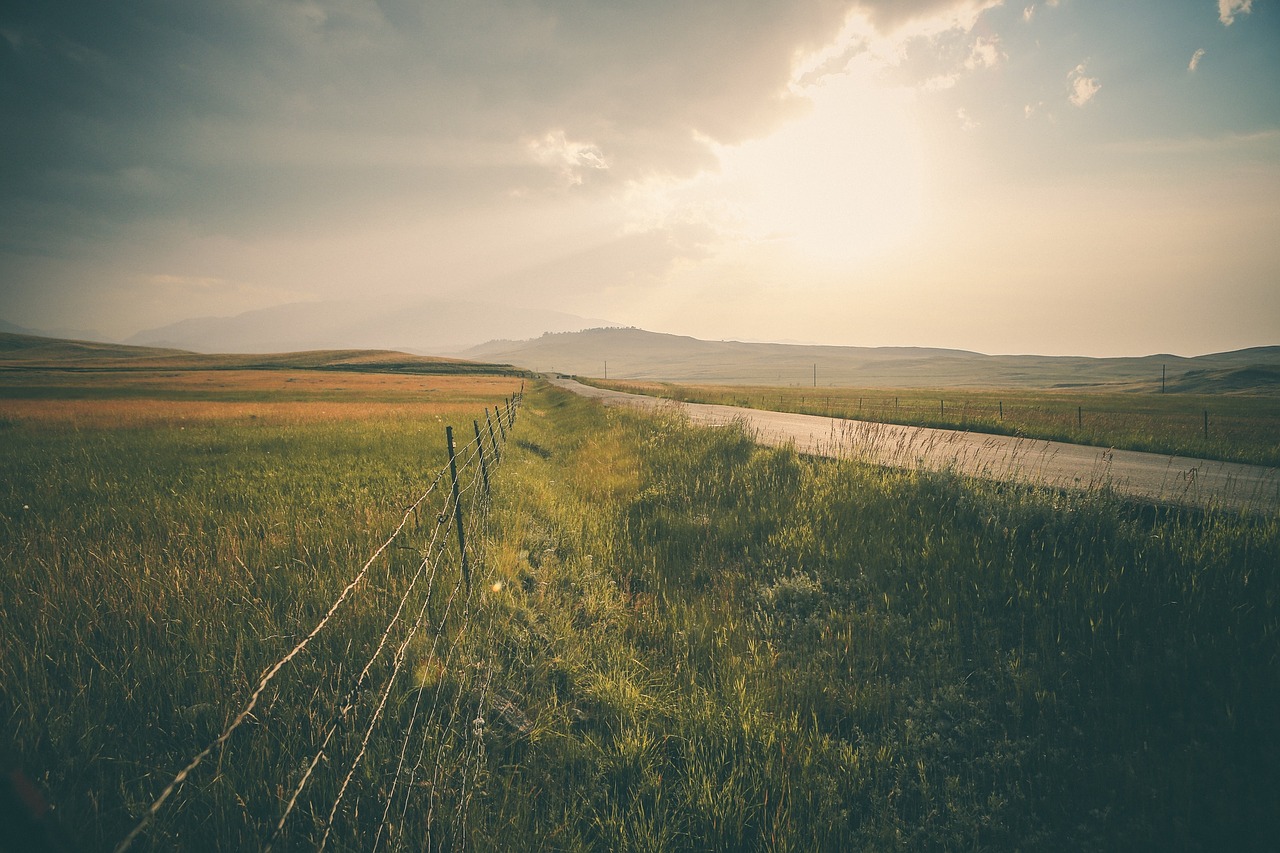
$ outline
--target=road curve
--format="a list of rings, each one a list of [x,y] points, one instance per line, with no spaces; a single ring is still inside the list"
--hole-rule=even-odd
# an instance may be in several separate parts
[[[838,458],[853,458],[881,465],[912,469],[950,469],[978,477],[1078,489],[1108,487],[1118,493],[1158,503],[1270,513],[1280,510],[1280,468],[1094,447],[1051,441],[767,411],[719,405],[685,403],[595,388],[564,378],[550,378],[552,385],[607,404],[678,410],[696,424],[721,425],[737,421],[754,431],[760,443],[772,446],[791,444],[802,453]]]

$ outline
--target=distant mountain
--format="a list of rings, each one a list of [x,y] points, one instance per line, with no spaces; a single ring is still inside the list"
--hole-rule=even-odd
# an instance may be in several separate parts
[[[973,387],[1088,388],[1119,390],[1159,390],[1163,368],[1169,391],[1180,390],[1183,382],[1197,393],[1280,393],[1273,376],[1280,367],[1280,347],[1263,347],[1191,358],[1169,355],[1122,358],[987,355],[960,350],[905,347],[844,347],[711,341],[628,328],[603,328],[563,334],[548,334],[526,341],[495,341],[463,351],[462,357],[509,363],[536,371],[609,378],[696,383],[868,387]]]
[[[100,342],[112,342],[111,338],[95,330],[61,329],[36,329],[22,326],[0,319],[0,333],[25,335],[59,339]]]
[[[557,311],[458,301],[393,301],[372,299],[365,301],[331,301],[287,304],[226,317],[194,318],[138,333],[125,342],[133,345],[173,347],[203,352],[240,353],[286,352],[324,349],[391,349],[435,355],[453,354],[484,341],[500,338],[526,338],[546,332],[574,331],[603,323]]]

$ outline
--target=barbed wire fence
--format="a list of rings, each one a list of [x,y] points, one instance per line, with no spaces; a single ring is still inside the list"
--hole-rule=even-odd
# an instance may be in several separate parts
[[[367,850],[399,846],[411,816],[417,816],[424,849],[441,849],[464,833],[466,815],[485,765],[485,716],[493,675],[491,632],[478,624],[484,577],[473,583],[470,548],[486,528],[490,506],[490,472],[501,463],[523,399],[523,387],[500,405],[472,422],[474,438],[456,447],[452,427],[445,427],[449,459],[404,511],[397,525],[352,576],[316,623],[296,644],[263,670],[249,695],[218,736],[179,769],[114,848],[115,853],[129,852],[171,805],[176,794],[214,753],[224,750],[248,722],[260,723],[255,714],[270,686],[288,679],[290,668],[368,586],[369,572],[409,535],[426,534],[420,558],[363,665],[331,706],[313,709],[325,722],[315,750],[298,759],[296,778],[278,785],[288,794],[268,835],[260,841],[264,852],[279,848],[326,850],[342,817],[342,807],[360,771],[390,779],[379,795],[381,808]],[[395,741],[394,766],[369,773],[370,743],[389,717],[386,713],[416,646],[420,649],[406,721]],[[330,772],[332,796],[318,790],[317,779]],[[348,760],[339,755],[353,733],[359,733]],[[485,653],[469,653],[472,633],[477,633]],[[448,799],[453,800],[450,814],[438,814]],[[312,696],[321,703],[322,689],[317,685]],[[299,828],[305,814],[311,825]]]

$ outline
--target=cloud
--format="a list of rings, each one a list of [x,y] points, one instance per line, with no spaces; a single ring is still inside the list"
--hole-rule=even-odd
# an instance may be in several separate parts
[[[1249,14],[1252,10],[1252,0],[1218,0],[1219,19],[1226,26],[1230,26],[1234,21],[1237,14]]]
[[[1005,0],[858,0],[856,6],[863,10],[882,33],[890,34],[910,24],[922,21],[948,19],[955,21],[972,21],[985,10],[1001,5]]]
[[[1200,48],[1195,51],[1188,65],[1188,70],[1192,72],[1197,71],[1198,67],[1206,52],[1204,48]]]
[[[1071,91],[1068,99],[1075,107],[1084,107],[1097,93],[1101,87],[1101,83],[1095,78],[1087,76],[1085,66],[1083,63],[1076,66],[1068,75]]]
[[[805,109],[805,95],[792,90],[796,60],[830,44],[850,15],[850,0],[700,0],[690,3],[637,4],[628,0],[472,0],[461,2],[311,0],[299,3],[130,3],[111,8],[67,0],[49,0],[0,16],[0,47],[8,46],[0,92],[0,228],[28,220],[31,207],[98,216],[105,229],[134,220],[179,218],[208,233],[258,234],[265,228],[333,216],[394,216],[407,205],[439,211],[540,186],[551,192],[566,180],[604,190],[655,174],[687,176],[716,165],[707,141],[730,145],[766,135]],[[998,0],[857,0],[853,8],[881,34],[927,29],[940,20],[966,28]],[[979,68],[999,60],[996,42],[982,39],[967,56]],[[148,175],[149,185],[110,186],[125,175]],[[581,151],[546,141],[557,132]]]
[[[1000,49],[1000,44],[998,36],[993,35],[989,37],[979,37],[974,44],[971,54],[965,61],[964,66],[970,70],[995,67],[1007,57]]]
[[[1032,5],[1026,6],[1023,11],[1022,16],[1024,22],[1030,22],[1033,18],[1035,14],[1035,7],[1033,3]]]
[[[829,40],[848,11],[843,0],[801,0],[795,3],[719,0],[658,6],[607,0],[584,5],[566,0],[352,3],[336,0],[301,3],[137,3],[114,8],[51,0],[4,15],[5,80],[0,86],[0,138],[7,155],[0,164],[0,221],[21,219],[16,206],[54,202],[70,210],[99,212],[104,222],[177,216],[211,232],[236,228],[246,210],[255,212],[254,233],[267,221],[288,222],[296,213],[312,216],[319,200],[367,217],[387,190],[443,210],[465,198],[494,197],[531,182],[527,142],[557,130],[609,153],[608,170],[578,169],[619,182],[651,173],[690,174],[714,162],[694,132],[727,144],[766,134],[802,106],[787,90],[795,55]],[[128,201],[104,189],[108,179],[127,173],[152,175],[161,191]],[[457,160],[458,150],[475,151],[468,163]]]
[[[529,140],[527,144],[535,161],[553,170],[571,186],[581,186],[585,175],[591,171],[607,171],[610,167],[601,150],[593,144],[570,141],[562,129],[557,129],[549,132],[539,139]]]
[[[565,224],[593,206],[606,207],[636,181],[686,178],[720,169],[715,147],[764,138],[808,109],[812,94],[796,83],[800,61],[838,42],[814,78],[845,74],[852,58],[872,48],[895,52],[912,39],[922,55],[945,43],[946,61],[923,76],[942,78],[1001,60],[996,41],[971,34],[978,16],[1001,0],[730,0],[648,3],[625,0],[298,0],[294,2],[126,2],[110,6],[73,0],[43,0],[0,10],[0,243],[0,281],[8,285],[20,268],[32,290],[65,278],[65,291],[89,287],[80,271],[113,265],[112,275],[159,270],[265,286],[298,287],[294,264],[274,260],[309,256],[298,246],[347,247],[352,270],[365,260],[371,287],[463,280],[470,272],[462,253],[500,223],[505,234],[529,234],[528,217]],[[331,264],[307,267],[318,289],[355,274]],[[396,247],[430,245],[433,251],[375,253],[378,234],[398,234]],[[540,233],[517,245],[520,251],[562,237]],[[851,42],[838,39],[852,17],[862,25]],[[203,250],[199,265],[183,260]]]

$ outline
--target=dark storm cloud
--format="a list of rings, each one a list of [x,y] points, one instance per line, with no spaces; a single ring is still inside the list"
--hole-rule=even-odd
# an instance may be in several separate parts
[[[821,44],[838,30],[848,5],[837,0],[785,3],[718,0],[635,3],[580,0],[429,2],[133,2],[119,3],[17,3],[0,12],[0,146],[0,195],[10,250],[57,225],[62,217],[100,217],[99,228],[153,218],[182,218],[200,229],[251,233],[292,216],[360,215],[381,205],[416,204],[444,209],[555,181],[522,147],[552,130],[596,147],[607,161],[612,181],[652,173],[683,174],[710,162],[697,133],[728,143],[766,132],[789,113],[785,86],[796,50]]]

